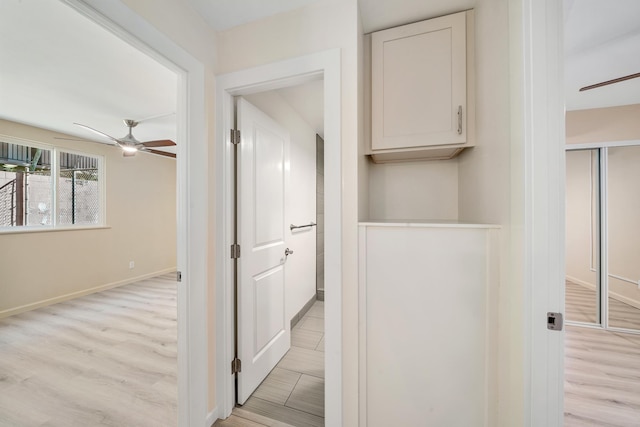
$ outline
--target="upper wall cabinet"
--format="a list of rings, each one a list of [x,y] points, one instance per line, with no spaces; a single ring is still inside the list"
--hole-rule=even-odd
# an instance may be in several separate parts
[[[465,147],[473,145],[473,85],[473,11],[468,11],[376,32],[371,35],[371,105],[372,141],[370,154],[376,162],[424,159],[444,159],[453,157]]]

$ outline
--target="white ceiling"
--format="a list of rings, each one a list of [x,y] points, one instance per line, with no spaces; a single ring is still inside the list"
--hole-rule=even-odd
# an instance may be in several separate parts
[[[99,140],[95,135],[73,125],[76,121],[117,137],[125,136],[126,130],[121,120],[126,118],[139,119],[175,112],[176,106],[177,78],[172,71],[137,50],[59,1],[23,0],[0,0],[0,117],[85,138]],[[640,0],[565,0],[567,109],[579,109],[640,103],[640,79],[581,93],[576,92],[579,87],[640,71]],[[474,7],[477,0],[359,0],[364,31],[368,32]],[[188,0],[219,30],[307,5],[315,0]],[[283,91],[283,95],[316,129],[322,121],[322,91],[318,82],[297,92],[292,89]],[[157,139],[176,139],[175,114],[143,122],[133,132],[142,141]]]
[[[193,6],[205,19],[211,27],[217,31],[222,31],[240,25],[267,17],[299,8],[320,0],[188,0]]]
[[[0,118],[6,119],[102,142],[109,141],[72,124],[77,121],[118,138],[128,133],[122,119],[140,119],[175,112],[177,95],[177,75],[66,5],[58,1],[24,0],[1,0],[0,6]],[[164,117],[146,121],[134,129],[133,136],[142,141],[161,139],[176,139],[175,113]],[[175,147],[166,150],[175,152]]]
[[[582,92],[577,91],[582,87],[604,81],[640,72],[640,0],[564,0],[565,19],[565,90],[567,110],[574,110],[607,107],[640,103],[640,78]]]
[[[313,81],[297,86],[276,90],[284,99],[305,121],[319,135],[324,139],[324,107],[323,80],[313,80]]]

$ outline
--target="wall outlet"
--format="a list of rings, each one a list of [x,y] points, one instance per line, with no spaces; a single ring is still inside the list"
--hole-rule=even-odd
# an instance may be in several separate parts
[[[129,268],[132,269],[135,267],[135,263],[134,261],[130,261],[129,264]]]

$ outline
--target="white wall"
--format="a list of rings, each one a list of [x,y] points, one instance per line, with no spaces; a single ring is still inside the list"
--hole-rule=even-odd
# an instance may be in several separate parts
[[[214,145],[215,137],[215,83],[214,70],[217,59],[216,33],[195,10],[187,0],[121,0],[124,4],[151,24],[175,43],[204,65],[206,90],[205,105],[206,121],[209,125],[207,136],[208,146],[208,161],[209,167],[207,180],[209,191],[201,195],[207,200],[208,206],[209,224],[215,224],[215,167]],[[208,307],[207,317],[209,370],[208,375],[208,411],[214,410],[216,404],[215,385],[215,321],[215,245],[216,231],[212,225],[208,230],[202,230],[207,233],[208,241]]]
[[[124,158],[121,151],[104,144],[58,140],[53,137],[68,136],[0,119],[0,134],[26,139],[90,154],[102,155],[105,159],[106,185],[106,228],[68,231],[42,231],[0,235],[3,250],[0,259],[2,282],[0,289],[0,317],[25,309],[29,309],[158,274],[174,270],[176,266],[176,159],[142,153],[132,157]],[[135,269],[129,269],[130,260],[135,261]]]
[[[640,139],[640,108],[640,104],[624,106],[570,111],[566,113],[566,144],[587,143],[599,143],[613,141],[632,140],[636,140]]]
[[[316,133],[284,99],[277,91],[271,91],[251,95],[244,97],[252,104],[272,118],[290,133],[290,158],[289,189],[286,208],[287,228],[290,223],[298,225],[307,224],[316,219]],[[287,246],[295,253],[287,258],[285,273],[285,307],[287,319],[292,319],[316,293],[316,231],[313,227],[299,230],[287,231]]]
[[[458,220],[458,162],[455,158],[451,160],[398,163],[373,164],[369,165],[369,215],[371,220],[390,219]]]

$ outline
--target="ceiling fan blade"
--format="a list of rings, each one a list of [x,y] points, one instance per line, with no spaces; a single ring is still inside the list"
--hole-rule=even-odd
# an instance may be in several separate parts
[[[613,84],[628,80],[629,80],[640,77],[640,73],[637,73],[629,75],[610,80],[583,87],[579,89],[580,92],[597,88],[604,86]]]
[[[166,139],[164,140],[156,140],[144,142],[142,144],[146,147],[158,147],[171,146],[175,146],[176,144],[175,142],[171,140]]]
[[[107,134],[90,127],[79,123],[74,123],[74,124],[85,129],[107,138],[113,141],[115,144],[120,145],[120,141],[117,139]]]
[[[150,149],[146,149],[145,152],[147,152],[158,155],[174,158],[176,158],[176,154],[162,151]]]

